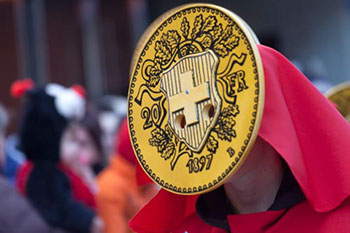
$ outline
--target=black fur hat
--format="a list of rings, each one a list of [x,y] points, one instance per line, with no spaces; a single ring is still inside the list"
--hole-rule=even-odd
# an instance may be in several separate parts
[[[66,88],[57,84],[49,84],[44,87],[34,88],[25,92],[24,107],[24,113],[21,122],[19,134],[20,142],[20,149],[23,151],[27,158],[33,162],[46,161],[59,161],[59,150],[61,137],[65,128],[70,120],[80,118],[83,116],[85,109],[85,102],[82,93],[82,88],[76,86],[71,88]]]

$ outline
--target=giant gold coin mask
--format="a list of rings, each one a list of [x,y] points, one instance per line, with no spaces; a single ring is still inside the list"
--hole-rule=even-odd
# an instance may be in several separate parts
[[[136,156],[145,172],[158,184],[168,191],[186,195],[207,192],[219,186],[240,167],[253,144],[256,138],[261,119],[264,99],[264,81],[262,65],[254,36],[244,21],[233,13],[223,8],[208,4],[189,4],[174,9],[164,14],[151,25],[144,34],[135,51],[132,63],[128,102],[128,116],[130,136]]]

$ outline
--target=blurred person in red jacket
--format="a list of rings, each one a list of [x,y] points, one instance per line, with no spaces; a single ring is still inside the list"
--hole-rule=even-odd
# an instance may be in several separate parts
[[[68,125],[72,120],[79,119],[84,115],[85,107],[84,90],[79,86],[75,86],[71,88],[66,88],[57,84],[49,84],[43,87],[32,87],[22,90],[22,82],[18,82],[13,85],[13,90],[18,90],[18,97],[24,94],[24,114],[22,117],[19,134],[20,142],[20,148],[24,153],[28,161],[24,165],[18,173],[17,185],[21,193],[25,195],[43,218],[51,225],[69,232],[80,233],[101,233],[103,229],[103,222],[97,217],[94,209],[96,204],[93,196],[90,190],[81,179],[72,169],[63,163],[60,154],[60,148],[62,136]]]
[[[126,119],[121,126],[117,136],[116,149],[115,155],[111,158],[110,165],[97,177],[98,188],[97,201],[98,213],[103,220],[105,225],[105,233],[123,233],[132,232],[128,225],[129,220],[136,214],[139,209],[143,206],[154,196],[158,189],[144,173],[142,169],[139,165],[135,157],[130,141]]]
[[[97,193],[97,185],[95,181],[96,176],[103,168],[103,150],[101,140],[101,130],[95,114],[91,110],[86,112],[83,118],[70,124],[63,134],[61,146],[61,155],[63,163],[70,167],[82,180],[90,189],[93,195]]]
[[[27,200],[20,195],[17,191],[1,173],[1,168],[0,170],[0,232],[13,233],[24,233],[22,232],[31,233],[62,233],[64,232],[59,230],[51,227],[47,224],[45,222],[33,208]],[[5,131],[8,120],[6,112],[0,104],[0,168],[4,160],[4,145]]]

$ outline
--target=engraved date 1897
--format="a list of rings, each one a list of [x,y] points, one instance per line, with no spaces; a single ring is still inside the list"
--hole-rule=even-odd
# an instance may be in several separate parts
[[[213,158],[213,154],[207,154],[209,155],[189,159],[186,165],[189,169],[189,173],[197,173],[203,171],[205,168],[205,170],[209,170],[212,163]]]

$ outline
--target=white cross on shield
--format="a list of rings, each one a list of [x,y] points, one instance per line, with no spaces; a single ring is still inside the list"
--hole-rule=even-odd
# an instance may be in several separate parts
[[[190,55],[182,58],[170,68],[162,73],[160,84],[161,91],[166,95],[168,102],[168,123],[178,138],[182,141],[192,150],[196,152],[200,151],[205,144],[211,130],[215,125],[216,120],[220,114],[221,104],[221,99],[217,90],[216,83],[216,71],[218,63],[218,59],[212,51],[209,50],[204,52]]]

